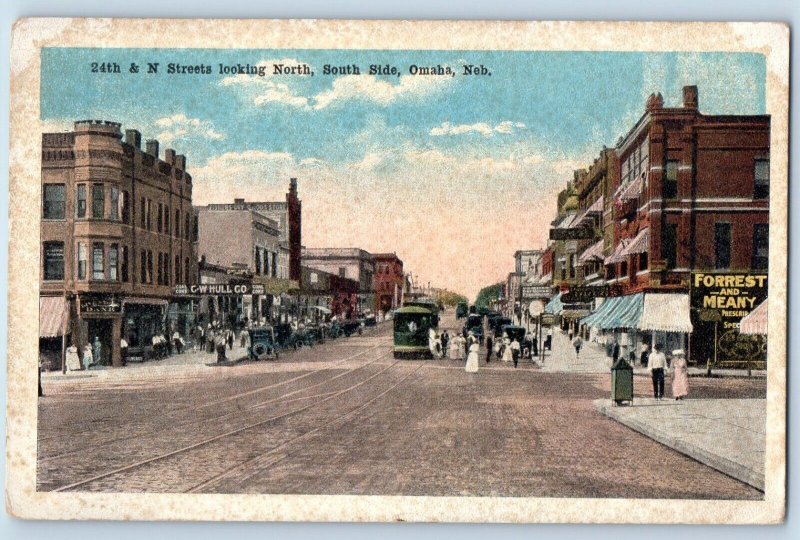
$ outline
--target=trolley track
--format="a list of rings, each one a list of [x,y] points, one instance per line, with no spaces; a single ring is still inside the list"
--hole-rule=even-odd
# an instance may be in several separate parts
[[[85,452],[90,448],[93,450],[111,445],[118,442],[157,436],[173,430],[180,429],[208,422],[223,421],[247,412],[256,412],[266,406],[277,403],[284,404],[294,401],[307,399],[330,394],[330,392],[307,397],[302,397],[291,400],[286,399],[353,374],[382,360],[388,356],[391,350],[365,363],[308,386],[292,390],[267,400],[244,406],[238,406],[232,410],[228,410],[209,417],[202,417],[170,423],[169,419],[160,427],[154,430],[150,429],[145,432],[132,435],[128,433],[121,436],[99,441],[93,441],[85,446],[57,454],[40,458],[37,463],[42,464]],[[297,380],[311,374],[307,373],[302,376],[270,385],[259,389],[239,394],[239,396],[247,396]],[[313,372],[320,373],[333,368]],[[230,401],[226,399],[217,402]]]
[[[306,372],[289,378],[215,400],[197,404],[193,402],[170,411],[170,415],[176,415],[188,411],[194,412],[217,407],[223,404],[296,382],[318,374],[336,370],[339,366],[380,348],[385,345],[379,344],[324,366],[318,369]],[[74,422],[69,432],[71,438],[89,433],[97,433],[97,422],[110,422],[116,419],[112,416],[107,416],[101,419],[93,418],[87,421],[88,426],[84,429],[74,430]],[[60,438],[64,435],[58,434],[38,437],[38,442],[40,444]],[[157,412],[159,401],[157,397],[151,399]],[[102,403],[110,399],[96,401],[91,398],[84,401]],[[105,391],[110,389],[100,386],[97,390]],[[357,366],[356,370],[364,366]],[[149,411],[145,410],[141,412],[147,413]]]
[[[119,491],[120,483],[128,489],[153,491],[156,485],[159,491],[171,491],[167,479],[172,478],[179,483],[189,476],[197,474],[199,465],[205,470],[223,468],[220,472],[211,471],[215,477],[230,472],[225,463],[236,460],[239,464],[250,462],[264,451],[273,453],[284,446],[317,432],[327,425],[356,412],[397,386],[409,376],[419,370],[423,366],[418,366],[393,384],[387,390],[359,405],[320,424],[311,417],[311,428],[296,435],[292,433],[297,427],[288,427],[289,437],[280,438],[267,449],[252,448],[267,440],[267,445],[272,434],[267,430],[272,425],[278,432],[277,425],[282,420],[295,417],[359,390],[369,392],[365,385],[397,366],[414,367],[399,361],[395,361],[364,379],[335,392],[329,392],[297,398],[297,401],[315,399],[312,403],[228,431],[143,460],[97,474],[85,479],[58,487],[54,491],[72,491],[82,488]],[[191,489],[205,483],[206,479],[199,483],[195,482],[185,489]],[[145,471],[151,480],[139,478]],[[214,460],[220,454],[225,455],[225,460]],[[317,410],[313,413],[319,415],[321,411]]]

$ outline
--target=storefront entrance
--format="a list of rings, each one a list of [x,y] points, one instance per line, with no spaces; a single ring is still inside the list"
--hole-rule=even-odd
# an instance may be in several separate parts
[[[113,334],[113,320],[109,319],[87,319],[87,336],[88,342],[92,348],[93,358],[93,362],[98,365],[108,366],[112,364]]]

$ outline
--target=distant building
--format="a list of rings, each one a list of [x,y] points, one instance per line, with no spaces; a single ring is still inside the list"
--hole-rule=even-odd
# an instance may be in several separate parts
[[[99,340],[101,355],[95,362],[121,366],[120,339],[125,338],[133,355],[150,345],[153,335],[177,330],[185,334],[194,322],[192,299],[174,297],[175,285],[196,284],[198,279],[197,262],[191,238],[192,178],[186,170],[186,158],[167,148],[163,160],[159,159],[159,142],[154,140],[147,141],[145,150],[141,150],[141,134],[135,130],[126,130],[123,142],[120,123],[88,120],[75,122],[73,131],[65,133],[46,133],[42,135],[42,177],[40,315],[40,349],[59,365],[63,346],[73,344],[79,348]]]
[[[340,277],[356,281],[359,285],[358,296],[359,300],[358,315],[369,309],[373,309],[375,302],[375,296],[373,288],[375,269],[375,262],[371,254],[361,248],[302,248],[302,260],[304,265],[336,275]]]
[[[403,290],[405,282],[403,268],[403,263],[395,253],[381,253],[372,255],[375,266],[374,281],[373,288],[375,296],[375,312],[385,313],[401,306],[403,298]]]

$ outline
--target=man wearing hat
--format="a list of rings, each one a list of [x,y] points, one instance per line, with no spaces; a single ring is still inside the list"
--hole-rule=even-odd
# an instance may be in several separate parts
[[[687,361],[683,350],[680,349],[672,351],[672,366],[673,370],[672,389],[672,395],[677,400],[681,400],[688,395],[688,388],[689,386]]]
[[[663,398],[664,390],[664,374],[667,367],[666,358],[662,350],[663,346],[660,342],[655,345],[655,350],[649,355],[647,368],[651,373],[653,383],[654,397],[658,401]]]

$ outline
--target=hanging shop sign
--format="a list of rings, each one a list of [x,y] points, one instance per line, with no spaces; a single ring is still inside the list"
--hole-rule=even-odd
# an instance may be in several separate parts
[[[570,228],[566,229],[554,228],[549,230],[549,239],[557,241],[576,240],[593,239],[595,234],[594,230],[590,228]]]
[[[264,285],[244,283],[237,284],[233,283],[228,283],[224,284],[208,284],[186,285],[179,285],[175,287],[175,296],[197,295],[199,296],[208,295],[261,295],[265,294],[265,290]]]
[[[592,286],[570,287],[568,291],[562,294],[561,301],[566,304],[585,303],[590,303],[596,298],[603,298],[611,296],[609,286],[605,285],[600,286]]]
[[[522,285],[522,296],[524,300],[543,298],[547,298],[549,299],[552,295],[552,288],[548,286]]]

